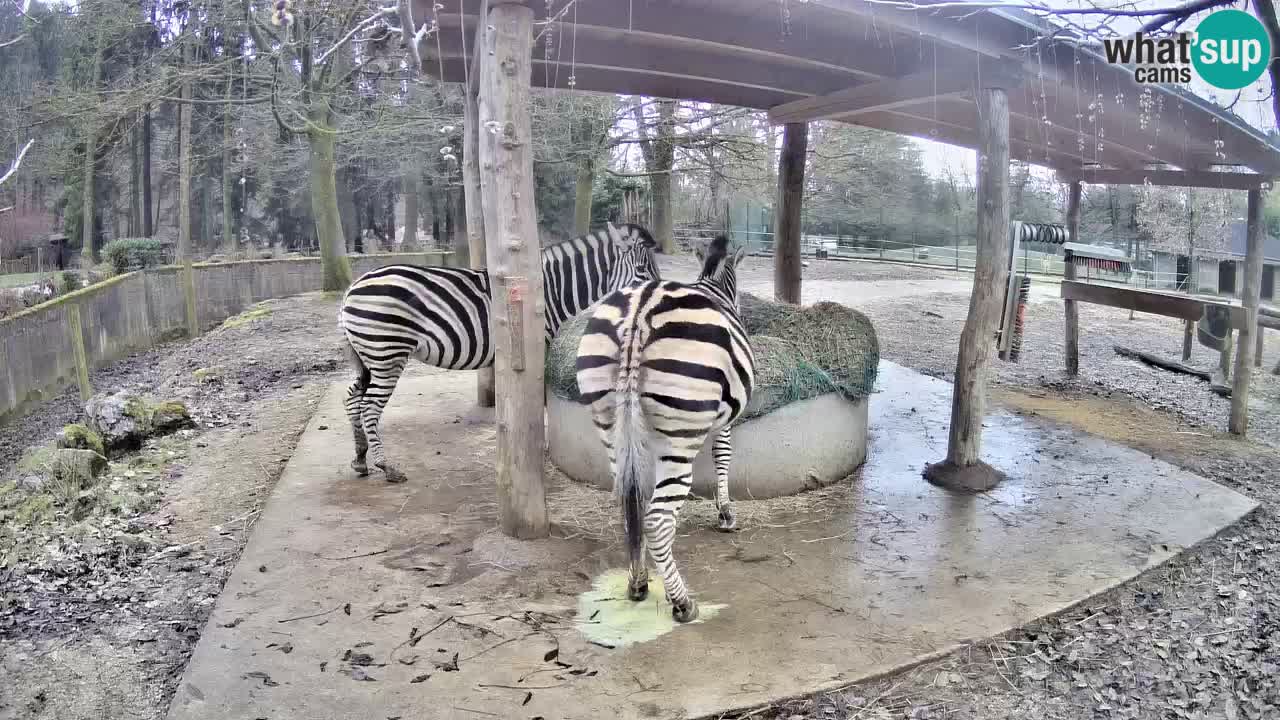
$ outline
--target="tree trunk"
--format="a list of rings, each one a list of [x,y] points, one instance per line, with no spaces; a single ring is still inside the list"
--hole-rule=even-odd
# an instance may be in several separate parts
[[[402,179],[404,190],[404,231],[402,243],[402,250],[407,251],[419,250],[419,246],[417,237],[419,224],[419,170],[416,162],[411,164]]]
[[[464,100],[464,131],[462,163],[467,235],[469,250],[470,267],[474,269],[485,269],[487,261],[485,219],[480,174],[477,85],[479,72],[472,72],[472,85],[468,87]],[[477,404],[481,407],[495,407],[495,376],[493,366],[477,370]],[[484,56],[480,51],[485,23],[478,23],[476,34],[476,60]]]
[[[192,255],[191,219],[191,117],[194,106],[186,102],[181,102],[176,105],[179,116],[179,177],[177,262],[182,263],[190,260]],[[182,101],[189,101],[192,96],[192,85],[189,78],[181,82],[180,93]],[[182,50],[183,70],[189,63],[189,44],[184,42]]]
[[[804,193],[804,179],[807,154],[808,123],[787,123],[784,128],[783,145],[778,167],[777,208],[775,215],[775,238],[774,269],[775,299],[784,303],[801,304],[801,215]]]
[[[977,249],[974,280],[968,315],[961,336],[955,376],[948,448],[945,462],[927,466],[925,474],[928,479],[945,486],[976,490],[987,490],[1003,477],[999,472],[980,463],[982,426],[989,358],[1001,312],[1001,300],[1007,286],[1009,241],[1009,104],[1005,89],[984,87],[978,91],[978,123],[979,127]]]
[[[234,157],[233,150],[234,138],[231,105],[229,101],[224,109],[223,118],[222,179],[222,245],[225,252],[234,252],[237,246],[234,209],[235,205],[235,180],[232,166]],[[227,101],[231,99],[232,78],[229,69],[226,95]]]
[[[1079,371],[1079,323],[1078,306],[1075,300],[1064,300],[1065,328],[1065,361],[1066,371],[1069,376],[1076,376]],[[1066,220],[1066,224],[1069,242],[1080,243],[1079,236],[1080,208],[1082,188],[1080,181],[1074,181],[1070,184]],[[1064,253],[1064,280],[1076,280],[1076,266]]]
[[[396,235],[397,226],[396,221],[395,208],[398,197],[393,183],[388,183],[388,187],[386,192],[384,210],[384,226],[388,247],[384,249],[389,252],[393,251]]]
[[[144,237],[152,237],[154,233],[154,220],[152,208],[151,161],[152,144],[151,121],[151,111],[150,104],[146,104],[143,108],[141,154],[141,177],[140,181],[142,193],[142,223],[141,232]]]
[[[430,206],[431,214],[431,236],[433,246],[437,248],[441,246],[441,225],[440,218],[441,216],[439,198],[432,178],[429,174],[426,178],[426,192]]]
[[[543,285],[534,201],[533,160],[530,114],[531,94],[530,86],[533,10],[526,6],[502,3],[489,12],[480,80],[479,128],[495,124],[499,133],[482,132],[479,141],[486,235],[494,240],[486,248],[493,296],[491,325],[496,356],[495,371],[503,391],[497,402],[497,440],[496,467],[500,526],[506,535],[519,538],[540,538],[548,536],[549,526],[543,481],[544,453],[544,324],[542,315]]]
[[[632,109],[642,140],[640,144],[650,178],[650,198],[652,213],[649,219],[651,231],[665,253],[675,252],[671,188],[671,172],[674,161],[674,125],[676,101],[663,100],[657,102],[659,119],[654,135],[650,138],[643,109],[639,104]]]
[[[1247,240],[1243,285],[1241,296],[1245,319],[1244,325],[1238,332],[1239,345],[1236,354],[1235,374],[1232,391],[1229,432],[1242,436],[1248,432],[1248,402],[1253,364],[1254,340],[1255,333],[1261,334],[1262,330],[1258,325],[1260,298],[1264,253],[1263,198],[1260,190],[1255,189],[1248,191]]]
[[[82,255],[89,259],[88,265],[96,264],[99,260],[96,227],[96,210],[95,205],[98,134],[96,124],[98,120],[96,112],[90,111],[89,116],[86,120],[88,126],[85,133],[85,153],[83,169],[82,204]],[[98,30],[89,87],[95,99],[102,70],[103,52],[101,30]]]
[[[574,235],[584,235],[589,231],[591,222],[592,208],[592,196],[595,174],[595,158],[585,154],[578,162],[575,189],[574,220]]]
[[[129,237],[139,237],[141,232],[141,209],[138,128],[134,127],[130,132],[130,142],[129,146],[130,160],[130,173],[128,231]]]
[[[470,267],[470,252],[467,211],[464,193],[459,189],[450,194],[453,209],[451,215],[455,219],[453,232],[451,236],[452,249],[455,254],[456,267]]]
[[[323,290],[331,292],[341,292],[350,285],[352,278],[351,269],[347,256],[342,222],[339,211],[335,162],[335,137],[330,128],[328,114],[314,113],[310,119],[316,127],[307,133],[310,151],[310,185],[312,212],[315,222],[320,249],[323,271]]]
[[[358,205],[352,188],[354,184],[350,166],[335,172],[335,190],[339,213],[339,232],[342,238],[342,246],[344,254],[361,250],[358,235],[359,222],[358,213]],[[313,209],[313,213],[319,218],[319,213]]]

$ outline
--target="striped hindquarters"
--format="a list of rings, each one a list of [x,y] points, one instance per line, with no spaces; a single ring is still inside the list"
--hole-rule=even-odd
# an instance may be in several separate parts
[[[410,355],[430,365],[448,369],[475,369],[492,365],[494,350],[489,336],[490,290],[486,271],[454,268],[393,265],[371,271],[360,277],[347,291],[340,314],[340,323],[353,349],[367,367],[376,368],[379,363],[402,363]]]
[[[729,425],[744,412],[754,385],[754,357],[736,310],[720,301],[695,283],[651,282],[619,290],[604,299],[588,324],[579,347],[578,382],[583,402],[592,403],[615,391],[626,396],[614,399],[617,406],[638,400],[649,429],[668,438],[703,437],[712,429]]]

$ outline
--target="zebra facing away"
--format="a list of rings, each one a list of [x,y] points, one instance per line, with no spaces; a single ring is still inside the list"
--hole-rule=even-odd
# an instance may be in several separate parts
[[[405,476],[387,462],[379,433],[381,416],[410,357],[443,369],[472,370],[493,365],[494,349],[490,334],[491,286],[486,270],[400,265],[390,265],[363,274],[346,292],[339,314],[339,325],[345,335],[349,357],[357,373],[345,404],[352,428],[356,454],[351,466],[361,475],[368,475],[368,461],[383,471],[388,482],[404,482]],[[546,339],[552,339],[562,324],[609,293],[629,284],[659,278],[655,254],[659,247],[649,231],[637,224],[608,224],[607,228],[547,247],[541,252],[544,292]]]
[[[630,563],[629,598],[638,601],[648,596],[648,572],[644,557],[645,545],[663,580],[675,620],[685,623],[697,618],[697,609],[676,566],[672,552],[678,514],[692,487],[694,460],[709,436],[714,436],[713,456],[717,479],[716,494],[720,530],[734,530],[736,522],[728,494],[728,471],[732,455],[730,426],[745,410],[754,386],[755,361],[738,311],[736,269],[745,253],[741,247],[731,254],[726,236],[718,236],[700,256],[704,267],[695,283],[652,281],[615,291],[598,304],[584,332],[577,355],[577,379],[582,400],[590,404],[593,419],[609,455],[615,492],[620,498]]]

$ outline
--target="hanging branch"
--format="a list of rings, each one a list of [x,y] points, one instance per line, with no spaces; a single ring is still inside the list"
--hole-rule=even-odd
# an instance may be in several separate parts
[[[6,182],[16,173],[29,149],[34,144],[34,139],[30,139],[26,144],[19,152],[11,167],[0,178],[0,187]]]

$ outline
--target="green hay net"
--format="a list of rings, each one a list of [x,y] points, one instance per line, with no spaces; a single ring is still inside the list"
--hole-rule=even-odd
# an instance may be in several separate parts
[[[775,303],[746,293],[739,296],[742,318],[749,334],[756,361],[756,385],[752,400],[742,419],[761,416],[790,403],[834,392],[856,401],[869,396],[875,384],[879,359],[878,340],[871,322],[860,312],[836,303],[822,302],[806,307]],[[546,365],[546,383],[551,392],[564,399],[578,401],[575,366],[577,349],[588,318],[587,312],[564,324],[549,348]]]

